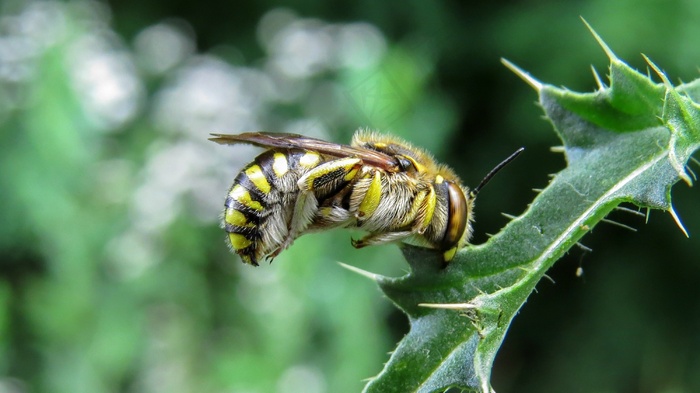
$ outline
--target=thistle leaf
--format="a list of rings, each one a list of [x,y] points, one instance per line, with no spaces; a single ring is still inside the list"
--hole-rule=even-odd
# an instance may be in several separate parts
[[[446,269],[442,270],[435,252],[407,246],[404,251],[412,272],[400,278],[376,277],[381,289],[409,317],[411,329],[392,354],[383,371],[367,384],[365,392],[439,392],[451,387],[491,393],[490,374],[494,359],[512,320],[547,270],[573,245],[622,202],[630,202],[640,207],[672,211],[671,186],[680,180],[692,184],[685,168],[687,162],[700,145],[700,80],[674,87],[660,69],[649,60],[649,65],[661,80],[658,84],[648,76],[635,71],[617,57],[593,31],[610,60],[609,83],[590,93],[576,93],[539,82],[510,63],[505,63],[537,90],[541,106],[562,141],[567,165],[536,198],[522,215],[514,219],[487,243],[463,249]]]

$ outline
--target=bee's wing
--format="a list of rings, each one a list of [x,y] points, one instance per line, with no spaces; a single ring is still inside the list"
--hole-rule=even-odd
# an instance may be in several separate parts
[[[337,157],[356,157],[361,159],[367,164],[379,167],[391,172],[396,172],[399,168],[398,161],[392,156],[373,150],[332,143],[325,141],[296,134],[284,133],[250,132],[239,134],[212,134],[210,140],[220,144],[249,144],[265,148],[296,149],[301,149],[314,151],[324,154]]]

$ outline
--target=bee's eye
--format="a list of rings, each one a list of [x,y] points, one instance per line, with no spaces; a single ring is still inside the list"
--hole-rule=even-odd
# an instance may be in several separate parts
[[[457,246],[462,238],[466,229],[468,218],[468,207],[466,198],[461,188],[457,185],[450,181],[446,181],[448,201],[448,214],[447,227],[442,242],[443,250],[449,250]]]
[[[413,162],[404,156],[400,155],[397,155],[396,157],[398,161],[399,166],[402,171],[408,171],[415,168],[414,167]]]

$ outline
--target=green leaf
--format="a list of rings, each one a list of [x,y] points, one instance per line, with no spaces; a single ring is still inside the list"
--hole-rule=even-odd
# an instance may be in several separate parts
[[[630,202],[642,208],[669,210],[677,218],[671,206],[671,186],[681,179],[691,184],[684,166],[700,145],[700,108],[696,102],[700,91],[697,82],[674,87],[657,67],[649,62],[663,82],[658,83],[634,70],[617,58],[594,32],[610,59],[610,87],[602,85],[595,93],[577,93],[538,82],[510,63],[506,64],[538,91],[540,103],[562,141],[568,165],[558,173],[521,216],[514,219],[498,234],[482,245],[468,247],[460,252],[453,263],[443,270],[435,252],[407,246],[404,253],[411,267],[410,274],[399,278],[372,276],[391,300],[409,316],[411,329],[392,354],[383,371],[366,385],[365,392],[440,392],[450,387],[487,392],[492,391],[489,380],[494,359],[512,320],[544,274],[564,253],[621,202]]]

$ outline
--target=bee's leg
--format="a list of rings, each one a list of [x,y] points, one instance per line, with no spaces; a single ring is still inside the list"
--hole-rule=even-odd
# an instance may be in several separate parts
[[[301,191],[295,204],[290,227],[289,238],[293,238],[302,233],[312,221],[318,209],[318,200],[313,192],[305,191]]]
[[[353,221],[354,217],[348,210],[338,206],[323,206],[319,208],[319,212],[316,217],[313,224],[313,229],[328,229],[345,226],[349,223]],[[308,229],[312,229],[310,226]]]
[[[277,253],[291,245],[295,238],[302,234],[312,222],[318,211],[319,200],[325,199],[339,192],[349,183],[354,180],[362,164],[362,160],[355,158],[342,158],[340,159],[326,162],[314,168],[302,176],[297,183],[300,191],[295,204],[290,224],[289,233],[287,239],[280,247]]]
[[[311,192],[319,199],[324,199],[340,191],[350,182],[355,179],[359,170],[362,165],[362,160],[358,158],[343,158],[326,162],[312,169],[306,173],[298,180],[297,184],[301,192]]]
[[[402,231],[398,232],[392,232],[371,234],[366,236],[359,240],[351,239],[352,246],[359,249],[368,246],[377,245],[395,242],[403,240],[415,234],[413,231]]]
[[[314,196],[312,192],[300,192],[294,207],[290,225],[288,231],[287,235],[283,242],[267,256],[267,260],[271,262],[276,257],[283,251],[292,245],[293,241],[302,234],[312,221],[318,208],[318,199]]]
[[[432,221],[437,202],[436,194],[434,188],[431,186],[420,202],[420,207],[413,222],[413,232],[422,235],[430,225]]]

